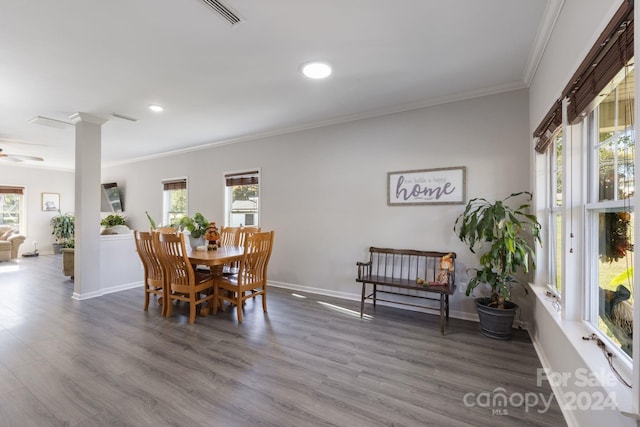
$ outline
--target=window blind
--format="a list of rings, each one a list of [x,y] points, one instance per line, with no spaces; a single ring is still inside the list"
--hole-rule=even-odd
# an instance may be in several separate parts
[[[259,180],[259,171],[250,171],[248,172],[237,173],[229,174],[225,174],[225,181],[227,187],[233,186],[244,185],[253,185],[258,184]]]
[[[0,194],[20,194],[20,195],[24,194],[24,187],[3,186],[0,186]]]
[[[562,123],[562,115],[561,100],[566,97],[569,102],[567,113],[567,120],[569,124],[576,124],[593,108],[599,94],[619,71],[623,69],[634,55],[634,21],[633,16],[634,0],[625,0],[576,71],[563,91],[559,100],[555,102],[533,134],[538,140],[535,148],[537,152],[544,153],[551,143],[551,138],[555,131]]]
[[[178,179],[180,180],[163,181],[163,187],[164,191],[175,190],[187,189],[187,180],[185,179]]]

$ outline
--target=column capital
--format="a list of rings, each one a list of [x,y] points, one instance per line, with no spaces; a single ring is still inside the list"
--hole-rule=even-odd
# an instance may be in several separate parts
[[[75,124],[82,122],[86,122],[99,125],[102,125],[108,121],[106,119],[99,117],[86,113],[81,112],[77,112],[69,116],[69,119]]]

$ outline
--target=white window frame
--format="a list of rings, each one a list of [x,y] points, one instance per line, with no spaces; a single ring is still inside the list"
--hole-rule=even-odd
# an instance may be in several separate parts
[[[635,196],[628,199],[617,199],[617,183],[614,179],[614,194],[616,199],[599,201],[599,178],[597,150],[601,145],[599,141],[599,109],[595,108],[585,119],[582,124],[584,130],[587,150],[587,170],[586,189],[588,196],[584,207],[585,213],[585,232],[586,242],[584,254],[585,275],[584,310],[583,319],[590,330],[597,335],[626,367],[630,372],[633,364],[632,358],[613,342],[598,326],[600,295],[599,297],[598,263],[593,262],[595,254],[599,252],[598,236],[599,219],[598,215],[602,212],[611,211],[617,211],[628,208],[635,212]],[[633,354],[637,359],[640,355]],[[616,120],[619,113],[616,112]],[[633,255],[631,262],[633,266]]]
[[[15,232],[22,234],[26,234],[27,226],[27,217],[26,219],[27,212],[26,205],[27,197],[27,192],[26,187],[22,186],[8,185],[3,187],[22,188],[22,194],[14,193],[10,194],[18,194],[19,197],[18,210],[19,219],[18,228]],[[8,225],[6,224],[0,224],[1,225]]]
[[[258,177],[258,194],[257,213],[255,214],[257,217],[257,223],[248,226],[261,226],[262,218],[261,203],[262,195],[262,174],[260,168],[249,168],[245,169],[232,171],[227,171],[223,173],[224,201],[224,222],[225,226],[235,226],[231,220],[232,200],[232,187],[226,186],[226,178],[228,175],[247,174],[247,175],[256,173]],[[243,223],[243,227],[248,225]]]
[[[550,291],[554,293],[557,298],[561,298],[561,291],[558,287],[557,278],[559,274],[562,283],[564,283],[564,279],[562,270],[558,273],[556,261],[558,252],[561,256],[561,260],[560,269],[564,265],[563,246],[563,239],[558,240],[557,217],[560,216],[562,235],[564,235],[564,215],[563,213],[565,201],[564,192],[565,185],[564,181],[565,159],[564,151],[565,147],[564,142],[564,134],[562,134],[563,150],[562,165],[559,167],[562,173],[563,193],[563,204],[559,206],[556,199],[557,195],[557,177],[558,171],[556,151],[556,143],[561,132],[561,127],[551,138],[552,142],[547,151],[547,166],[548,184],[547,188],[548,194],[546,206],[548,226],[547,244],[549,249],[547,257],[548,269],[547,267],[548,276],[547,278]]]
[[[185,215],[188,215],[189,198],[189,185],[187,177],[179,177],[167,179],[164,179],[161,181],[163,186],[163,194],[162,217],[162,225],[166,226],[170,226],[169,215],[170,214],[169,210],[171,198],[170,197],[170,192],[173,190],[164,190],[165,183],[176,181],[180,181],[185,180],[186,184],[187,201],[186,206]]]

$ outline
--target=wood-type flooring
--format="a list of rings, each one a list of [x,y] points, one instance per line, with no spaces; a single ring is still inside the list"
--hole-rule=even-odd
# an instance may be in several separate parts
[[[477,323],[450,319],[444,336],[439,335],[438,316],[379,306],[365,320],[359,317],[359,302],[332,298],[269,287],[268,314],[263,314],[260,297],[245,304],[244,324],[237,325],[234,309],[196,320],[196,324],[188,325],[188,304],[178,304],[171,319],[162,318],[158,304],[153,301],[148,312],[143,311],[143,290],[138,288],[83,301],[72,300],[73,282],[63,276],[60,255],[44,255],[0,264],[0,426],[298,426],[566,426],[559,407],[546,381],[539,383],[537,372],[541,365],[526,331],[517,331],[511,341],[498,341],[481,336]],[[552,399],[548,409],[542,401]],[[354,280],[354,292],[360,291]]]

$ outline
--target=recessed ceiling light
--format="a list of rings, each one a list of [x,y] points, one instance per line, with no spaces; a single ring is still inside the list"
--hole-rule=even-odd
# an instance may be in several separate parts
[[[307,64],[303,66],[302,71],[305,76],[312,79],[322,79],[327,77],[332,74],[332,69],[328,64],[320,62],[313,62]]]
[[[164,108],[162,106],[154,104],[150,105],[149,104],[149,109],[154,112],[163,112],[164,110]]]

